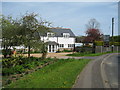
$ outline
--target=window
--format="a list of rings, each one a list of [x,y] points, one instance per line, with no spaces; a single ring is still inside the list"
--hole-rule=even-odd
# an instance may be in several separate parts
[[[61,48],[64,47],[64,44],[59,44],[60,49]]]
[[[74,44],[68,44],[68,47],[72,48],[73,46],[74,48]]]
[[[52,48],[52,49],[54,53],[54,44]]]
[[[47,37],[54,37],[56,35],[54,33],[48,32],[47,35]]]
[[[69,38],[70,36],[70,34],[68,33],[63,33],[63,37],[65,38]]]
[[[49,45],[49,52],[51,52],[51,45]]]

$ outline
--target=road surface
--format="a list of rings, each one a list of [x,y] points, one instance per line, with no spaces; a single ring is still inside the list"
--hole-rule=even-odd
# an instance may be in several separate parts
[[[2,86],[2,57],[0,57],[0,90],[1,90]]]
[[[120,60],[119,62],[120,56],[116,53],[114,54],[108,54],[97,57],[95,58],[94,56],[94,60],[91,61],[83,70],[77,78],[75,84],[74,83],[73,88],[118,88],[118,66],[120,66],[120,65],[117,64],[120,64]]]
[[[103,62],[104,63],[103,68],[106,76],[107,82],[109,86],[110,87],[114,88],[118,88],[118,76],[119,76],[120,79],[120,76],[118,75],[118,71],[119,67],[117,66],[120,66],[120,55],[119,57],[116,53],[115,55],[112,55],[106,58]]]

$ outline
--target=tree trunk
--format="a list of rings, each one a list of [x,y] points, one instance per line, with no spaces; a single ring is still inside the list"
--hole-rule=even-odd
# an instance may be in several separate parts
[[[96,46],[94,40],[93,42],[92,53],[95,53],[95,50]]]
[[[30,46],[28,46],[28,57],[30,57]]]
[[[42,52],[42,58],[41,56],[42,60],[45,60],[47,55],[47,48],[45,44],[46,43],[43,43]]]
[[[47,55],[47,53],[42,53],[42,60],[45,60]]]

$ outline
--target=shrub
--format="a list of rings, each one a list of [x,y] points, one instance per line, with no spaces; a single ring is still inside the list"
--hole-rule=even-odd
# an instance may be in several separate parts
[[[74,50],[70,50],[64,49],[63,52],[72,52]]]
[[[25,71],[24,67],[21,65],[16,65],[15,67],[7,68],[3,68],[2,70],[2,74],[5,75],[18,74],[19,74]]]
[[[14,70],[11,68],[2,68],[2,74],[3,76],[6,75],[14,74]]]
[[[103,46],[104,44],[104,42],[102,41],[95,41],[95,45],[98,46]]]
[[[2,65],[3,67],[7,67],[8,68],[13,67],[17,65],[21,65],[23,62],[22,58],[21,60],[22,57],[13,57],[9,58],[6,58],[2,60]]]
[[[54,60],[56,59],[53,59],[49,58],[44,60],[44,61],[40,59],[42,58],[32,57],[28,58],[26,57],[20,56],[18,57],[5,58],[2,60],[3,74],[4,75],[18,74],[23,72],[27,70],[28,69],[32,69],[36,67],[37,66],[42,65],[50,61]]]
[[[120,46],[120,42],[110,42],[110,45]]]
[[[25,71],[24,67],[21,65],[16,65],[16,66],[12,68],[14,72],[15,73],[19,74]]]
[[[11,56],[12,54],[12,53],[11,49],[4,49],[3,48],[2,53],[4,56],[5,58],[7,55]]]

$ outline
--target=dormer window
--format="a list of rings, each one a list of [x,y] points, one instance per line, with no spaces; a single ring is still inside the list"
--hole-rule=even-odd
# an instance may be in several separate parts
[[[63,37],[65,38],[69,38],[70,36],[70,34],[68,33],[63,33]]]
[[[54,33],[48,32],[47,35],[47,37],[54,37],[56,35]]]

